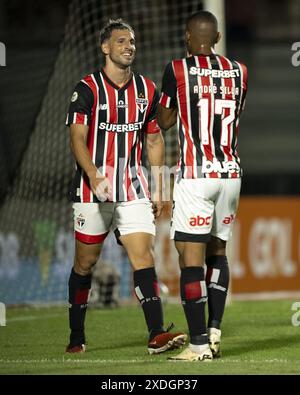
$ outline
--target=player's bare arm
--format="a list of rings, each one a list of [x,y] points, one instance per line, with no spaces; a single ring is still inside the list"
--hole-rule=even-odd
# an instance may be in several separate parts
[[[177,109],[175,108],[166,108],[160,104],[158,106],[158,114],[157,118],[158,124],[162,130],[167,130],[175,124],[177,119]]]
[[[161,132],[147,135],[146,146],[148,159],[155,182],[155,190],[151,192],[154,215],[156,219],[160,216],[163,208],[162,193],[162,175],[160,170],[164,164],[165,149],[164,146],[164,140]]]
[[[109,182],[106,177],[102,175],[98,172],[96,167],[92,160],[86,144],[86,141],[89,128],[88,126],[79,124],[71,124],[70,129],[70,141],[71,149],[75,158],[77,162],[87,175],[89,179],[91,188],[94,194],[97,196],[102,195],[99,197],[108,197],[110,191]],[[100,188],[103,181],[105,181],[105,185],[104,188]],[[103,189],[103,191],[99,190]]]

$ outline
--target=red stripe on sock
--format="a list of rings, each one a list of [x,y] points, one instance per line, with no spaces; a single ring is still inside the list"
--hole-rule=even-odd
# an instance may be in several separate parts
[[[158,282],[155,282],[153,283],[154,287],[155,294],[158,298],[160,295],[160,291]]]
[[[210,283],[212,275],[213,269],[212,267],[208,267],[207,270],[206,274],[206,278],[205,279],[207,283]]]
[[[76,290],[75,299],[75,304],[86,304],[88,300],[89,289],[78,289]]]
[[[201,297],[201,290],[200,281],[198,281],[194,282],[185,284],[185,295],[187,300],[193,299],[197,299]]]

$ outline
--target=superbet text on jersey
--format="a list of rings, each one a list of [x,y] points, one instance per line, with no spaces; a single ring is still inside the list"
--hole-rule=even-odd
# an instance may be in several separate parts
[[[167,108],[177,108],[180,155],[178,163],[178,173],[183,178],[239,178],[242,174],[237,148],[237,139],[240,114],[244,108],[247,85],[247,69],[243,64],[212,53],[210,56],[199,55],[173,61],[168,64],[164,72],[160,104]]]
[[[102,70],[87,76],[78,83],[72,96],[66,121],[67,125],[76,124],[81,124],[89,126],[87,138],[87,146],[93,162],[101,174],[107,177],[112,188],[112,194],[108,201],[119,202],[146,198],[149,196],[148,181],[144,170],[146,166],[144,151],[144,144],[145,134],[160,133],[156,119],[156,110],[159,99],[159,95],[154,83],[150,80],[138,74],[134,73],[128,82],[121,89],[111,81],[102,68]],[[77,169],[71,189],[71,197],[74,202],[98,202],[97,197],[93,195],[88,178],[77,163]]]

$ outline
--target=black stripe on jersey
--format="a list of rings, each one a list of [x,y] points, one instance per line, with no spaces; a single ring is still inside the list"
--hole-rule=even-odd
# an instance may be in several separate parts
[[[100,122],[107,122],[107,108],[109,104],[107,100],[104,87],[100,77],[99,71],[93,74],[93,75],[98,85],[98,96],[99,94],[98,103],[99,107],[98,118],[98,123],[96,127],[95,133],[97,133],[97,150],[95,158],[95,164],[97,168],[102,167],[103,163],[105,143],[106,134],[105,130],[100,130],[99,127]],[[100,107],[101,104],[101,109]],[[102,105],[107,105],[105,106]]]
[[[213,130],[213,138],[215,142],[215,155],[218,161],[222,162],[225,160],[225,156],[221,148],[221,132],[222,124],[221,122],[222,114],[218,115],[219,114],[214,114],[213,121],[214,119]],[[222,83],[222,78],[212,78],[213,82],[213,83],[217,88],[217,92],[215,96],[215,99],[222,99],[221,89]],[[218,62],[217,63],[213,62],[212,65],[212,69],[215,70],[221,70],[221,68]]]
[[[241,84],[242,78],[240,69],[236,62],[231,62],[233,69],[235,69],[239,70],[239,77],[235,77],[235,87],[240,87],[238,88],[242,91],[238,92],[240,93],[239,98],[235,97],[236,102],[235,119],[234,117],[233,130],[232,142],[231,144],[232,154],[235,159],[237,163],[239,162],[236,151],[236,133],[237,123],[239,116],[239,110],[241,107],[241,103],[243,91]]]
[[[191,75],[188,71],[191,67],[196,67],[195,56],[186,59],[187,67],[188,79],[189,87],[189,96],[190,104],[187,109],[187,111],[190,111],[191,127],[191,132],[194,143],[196,150],[196,157],[197,169],[199,169],[202,164],[202,153],[200,143],[199,117],[199,109],[198,105],[199,97],[198,93],[194,93],[194,86],[198,86],[198,79],[197,75]]]
[[[139,98],[146,98],[146,94],[144,84],[140,75],[135,74],[134,76],[135,78],[137,93],[136,99]],[[138,109],[138,118],[137,122],[142,122],[145,114]],[[146,109],[145,111],[147,111]]]
[[[181,162],[180,169],[180,178],[184,178],[184,169],[185,165],[184,158],[184,145],[185,139],[182,126],[182,125],[181,121],[179,124],[179,128],[178,133],[179,133],[180,151],[180,164]]]
[[[135,161],[135,156],[137,151],[137,147],[140,143],[141,135],[142,132],[136,132],[136,139],[134,143],[131,152],[135,155],[131,155],[130,162],[131,171],[132,177],[132,184],[135,189],[138,196],[140,198],[142,194],[143,195],[141,187],[140,182],[137,177],[137,169]],[[134,74],[134,76],[136,87],[136,96],[135,100],[138,98],[145,98],[145,88],[142,79],[139,74]],[[137,108],[138,113],[138,117],[137,122],[142,122],[144,117],[144,113],[143,113]]]
[[[116,181],[117,185],[116,186],[116,201],[124,201],[127,199],[124,195],[123,187],[124,179],[124,169],[125,165],[124,163],[126,154],[125,151],[125,145],[126,133],[117,133],[117,137],[118,157],[117,162]],[[125,93],[123,89],[118,92],[118,101],[117,105],[118,119],[118,124],[125,124],[126,117],[125,116],[126,107],[128,104],[125,100]]]
[[[81,189],[80,188],[82,171],[81,167],[77,164],[76,172],[69,189],[69,196],[72,202],[80,202],[80,195],[77,195],[77,190]]]

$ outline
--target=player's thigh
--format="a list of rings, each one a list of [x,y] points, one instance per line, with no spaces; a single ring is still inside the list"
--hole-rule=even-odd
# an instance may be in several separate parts
[[[82,272],[88,271],[95,265],[99,258],[101,251],[102,247],[102,243],[97,243],[89,244],[83,243],[78,240],[75,240],[75,252],[74,267],[76,272],[85,275]]]
[[[120,240],[127,253],[130,262],[134,270],[138,270],[154,266],[154,247],[153,249],[154,241],[154,236],[148,233],[138,232],[120,236]]]
[[[92,266],[97,262],[101,251],[101,246],[107,235],[112,222],[113,210],[112,204],[108,203],[103,203],[99,204],[95,203],[73,203],[74,217],[74,226],[76,243],[75,244],[75,258],[74,263],[75,271],[80,272],[89,271]]]
[[[148,267],[154,265],[153,251],[153,247],[155,232],[155,221],[152,209],[152,205],[149,199],[140,199],[133,201],[118,203],[116,207],[114,218],[113,227],[117,240],[123,245],[128,255],[130,261],[134,269]]]
[[[203,266],[205,261],[206,243],[196,242],[189,242],[175,241],[175,246],[179,254],[179,264],[181,269],[186,267]]]
[[[204,179],[198,179],[196,180],[182,180],[174,185],[174,198],[171,227],[171,238],[178,242],[192,242],[204,243],[209,242],[214,210],[214,205],[213,200],[217,186]]]
[[[75,239],[87,244],[95,244],[103,242],[107,235],[111,226],[113,218],[113,210],[114,208],[113,203],[73,203],[74,221]]]
[[[212,231],[211,235],[224,241],[228,241],[230,237],[232,229],[233,224],[235,219],[238,207],[239,201],[240,192],[241,184],[241,179],[222,179],[222,187],[216,200],[215,204],[215,208]]]
[[[226,255],[226,246],[227,242],[226,241],[214,236],[211,236],[211,238],[209,242],[207,243],[206,252],[206,258],[216,255]]]

